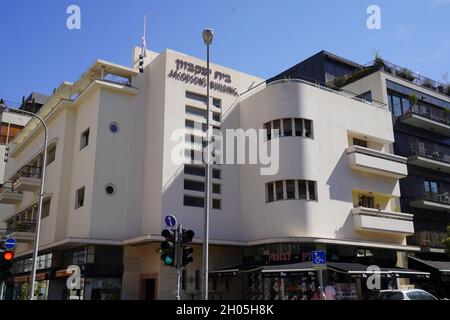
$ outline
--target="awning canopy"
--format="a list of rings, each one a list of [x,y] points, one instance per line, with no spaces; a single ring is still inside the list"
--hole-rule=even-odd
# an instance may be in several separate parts
[[[355,277],[366,277],[369,275],[377,274],[383,277],[390,277],[407,278],[412,276],[423,277],[429,277],[430,273],[428,272],[418,271],[409,269],[393,267],[389,268],[380,267],[379,269],[375,268],[370,268],[370,266],[365,265],[357,263],[346,263],[329,262],[327,265],[328,269],[341,273],[345,273]]]
[[[410,258],[420,263],[437,270],[442,273],[449,274],[450,274],[450,261],[443,261],[425,260],[421,259],[411,256],[407,256]]]
[[[301,262],[303,263],[298,263],[281,265],[263,266],[261,272],[264,273],[268,273],[287,272],[302,272],[315,271],[311,262]]]

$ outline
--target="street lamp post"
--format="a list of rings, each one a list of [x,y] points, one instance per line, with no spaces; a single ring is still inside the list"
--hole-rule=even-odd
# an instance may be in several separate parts
[[[214,34],[212,29],[205,29],[203,32],[203,39],[207,49],[207,81],[206,85],[207,89],[207,130],[206,135],[207,143],[203,154],[205,158],[204,160],[205,164],[205,186],[204,217],[204,228],[203,251],[203,283],[202,285],[203,299],[208,301],[208,285],[209,263],[209,226],[210,204],[210,187],[209,183],[210,173],[210,149],[209,151],[210,135],[210,82],[210,46],[213,40]]]
[[[36,226],[34,248],[32,260],[32,266],[30,286],[29,300],[35,300],[34,292],[36,281],[37,259],[39,247],[40,227],[42,212],[45,179],[45,175],[47,159],[48,139],[48,128],[43,118],[34,113],[24,110],[17,110],[16,113],[24,113],[36,118],[40,121],[43,126],[44,130],[44,137],[43,160],[41,174],[41,181],[40,186],[39,197],[38,212],[36,220]],[[13,110],[15,109],[10,109],[6,106],[2,106],[2,109],[9,110]]]

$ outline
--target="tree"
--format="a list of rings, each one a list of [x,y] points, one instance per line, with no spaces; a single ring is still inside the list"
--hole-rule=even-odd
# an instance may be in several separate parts
[[[449,257],[450,257],[450,225],[448,226],[447,227],[447,237],[443,242],[443,243],[445,246],[446,252]]]

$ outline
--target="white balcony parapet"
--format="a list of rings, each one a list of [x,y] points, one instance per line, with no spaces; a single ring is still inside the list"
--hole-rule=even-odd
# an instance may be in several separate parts
[[[347,149],[348,163],[350,168],[354,170],[400,179],[406,177],[408,173],[407,168],[407,158],[383,152],[359,146],[352,146]]]
[[[357,231],[378,232],[399,234],[404,235],[409,235],[414,234],[413,215],[411,214],[390,211],[363,207],[357,207],[352,209],[353,221],[354,229]]]

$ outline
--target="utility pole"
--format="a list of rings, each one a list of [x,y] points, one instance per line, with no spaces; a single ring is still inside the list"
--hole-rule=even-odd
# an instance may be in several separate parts
[[[177,276],[176,293],[176,298],[177,300],[181,300],[181,285],[182,269],[183,265],[182,260],[183,259],[182,254],[182,235],[183,231],[182,226],[183,225],[179,224],[176,230],[176,272]]]

